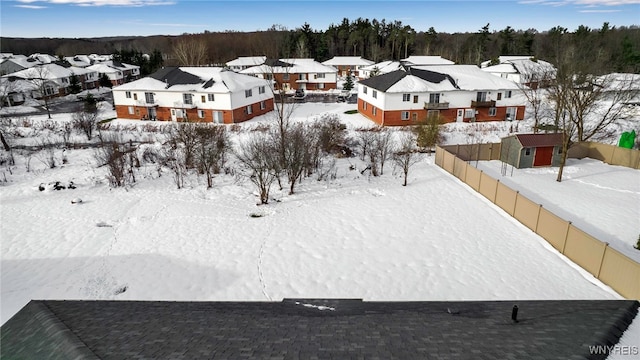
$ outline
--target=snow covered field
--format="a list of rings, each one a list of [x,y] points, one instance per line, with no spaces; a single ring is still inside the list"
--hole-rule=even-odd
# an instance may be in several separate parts
[[[533,299],[620,299],[619,295],[555,251],[549,244],[434,164],[434,157],[426,157],[410,170],[408,186],[403,188],[400,174],[388,164],[382,177],[359,173],[363,166],[357,158],[338,159],[336,179],[319,181],[313,177],[305,179],[294,196],[275,189],[272,194],[277,200],[265,206],[257,206],[253,185],[229,175],[218,175],[213,189],[206,190],[206,179],[190,175],[186,189],[177,190],[168,172],[159,177],[155,168],[143,168],[134,187],[110,189],[104,177],[106,169],[97,167],[92,149],[65,151],[69,163],[51,170],[35,158],[31,160],[31,171],[27,173],[21,156],[11,174],[3,169],[7,180],[0,185],[1,220],[1,324],[32,299],[205,300],[280,300],[284,298],[362,298],[366,300],[502,300]],[[565,171],[575,183],[589,181],[589,192],[596,194],[611,187],[638,193],[631,180],[619,180],[620,171],[611,172],[615,176],[597,176],[611,170],[608,164],[571,162]],[[373,124],[359,115],[346,115],[343,111],[355,108],[347,104],[300,104],[293,116],[301,122],[327,111],[338,113],[351,130]],[[448,143],[475,136],[484,143],[509,131],[509,123],[496,123],[488,132],[466,131],[460,123],[449,126]],[[614,202],[602,202],[594,211],[618,219],[631,211]],[[76,189],[38,191],[39,184],[75,182]],[[568,199],[584,197],[584,187],[570,186],[571,179],[562,191]],[[587,214],[576,213],[570,220],[592,221]],[[265,117],[240,125],[247,128],[269,120]],[[58,114],[55,121],[69,121],[70,115]],[[557,184],[554,176],[548,173],[544,179]],[[70,203],[75,197],[84,200],[80,205]],[[127,125],[133,122],[117,120],[116,124]],[[32,116],[31,121],[43,121],[42,117]],[[526,132],[526,122],[518,130]],[[622,182],[614,186],[611,179]]]

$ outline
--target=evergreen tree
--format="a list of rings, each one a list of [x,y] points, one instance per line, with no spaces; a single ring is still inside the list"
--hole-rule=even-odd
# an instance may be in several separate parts
[[[354,85],[352,77],[350,71],[347,75],[345,83],[343,86],[343,90],[347,91],[351,91],[353,89]]]
[[[69,80],[70,83],[69,88],[70,93],[75,94],[80,93],[78,92],[82,91],[82,87],[77,76],[74,74],[72,74]]]
[[[112,87],[112,84],[106,73],[104,73],[100,76],[99,83],[101,87]]]

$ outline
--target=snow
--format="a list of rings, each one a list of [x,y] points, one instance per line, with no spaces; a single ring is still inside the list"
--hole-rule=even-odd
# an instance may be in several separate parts
[[[274,187],[270,204],[257,207],[255,190],[249,181],[230,175],[217,175],[213,189],[206,190],[206,180],[191,174],[184,189],[177,190],[170,173],[152,164],[142,165],[133,186],[111,189],[105,179],[105,169],[97,165],[93,149],[67,149],[67,163],[51,170],[34,154],[27,173],[25,157],[18,154],[10,173],[4,165],[0,179],[1,297],[0,324],[5,322],[31,299],[82,299],[208,301],[280,301],[284,298],[361,298],[368,301],[603,299],[622,299],[620,295],[556,251],[552,246],[477,193],[434,164],[434,156],[425,156],[409,173],[408,187],[403,187],[400,172],[387,162],[383,176],[371,177],[358,157],[337,159],[334,179],[318,181],[314,176],[304,179],[293,196]],[[623,243],[638,230],[629,208],[640,204],[637,172],[586,159],[570,161],[565,169],[566,181],[558,184],[547,170],[517,171],[500,181],[509,182],[549,208],[552,202],[577,225],[591,223],[596,232],[614,237]],[[353,104],[298,103],[291,117],[295,121],[312,121],[325,112],[338,114],[350,133],[375,125],[360,115],[343,113],[356,108]],[[492,142],[513,129],[514,123],[450,124],[445,127],[446,143]],[[162,139],[162,132],[153,132],[169,123],[114,120],[110,126],[127,129],[126,138]],[[231,134],[240,138],[274,119],[268,114],[239,125]],[[18,144],[33,143],[32,135],[46,132],[16,125],[15,131],[25,137],[11,139]],[[72,181],[77,188],[54,191],[51,186],[38,187],[58,181],[65,185]],[[482,161],[479,165],[488,172],[495,171],[496,164]],[[71,114],[55,114],[53,121],[70,121]],[[47,123],[46,116],[30,116],[30,123]],[[522,122],[519,131],[527,132],[530,124]],[[575,202],[575,208],[559,206]],[[638,333],[638,320],[631,326]],[[116,115],[108,110],[105,119]],[[77,142],[86,140],[74,134]]]

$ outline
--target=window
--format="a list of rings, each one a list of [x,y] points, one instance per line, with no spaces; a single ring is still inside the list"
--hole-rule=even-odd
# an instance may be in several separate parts
[[[267,107],[266,106],[265,101],[261,101],[260,104],[260,109],[263,110]]]
[[[325,84],[323,83],[319,83],[318,85],[318,89],[323,89],[325,88]]]
[[[477,92],[477,97],[476,101],[479,102],[483,102],[487,101],[487,92]]]
[[[252,89],[247,89],[249,90],[245,90],[245,97],[247,97],[247,98],[252,96]]]
[[[298,74],[298,79],[301,80],[306,80],[306,74]]]
[[[474,110],[472,109],[465,109],[464,119],[465,118],[473,118],[475,114]]]
[[[372,107],[372,113],[375,117],[377,114],[377,109],[376,107]]]
[[[259,90],[259,94],[264,94],[265,92],[265,86],[261,86],[257,89]]]
[[[491,107],[490,109],[489,107],[489,116],[494,117],[496,116],[497,111],[495,107]]]
[[[145,102],[148,104],[153,104],[154,102],[154,93],[149,92],[145,92]]]
[[[558,149],[558,154],[562,154],[563,150],[562,146],[559,146]]]
[[[366,110],[367,108],[367,103],[365,102],[363,102],[363,110]]]
[[[502,96],[502,93],[499,92],[497,95],[497,100],[501,100]]]
[[[198,117],[202,119],[203,118],[205,117],[205,113],[204,110],[198,110]]]
[[[133,95],[133,99],[136,100],[138,99],[137,95],[135,92]]]
[[[214,101],[215,99],[214,94],[208,94],[208,101]]]
[[[439,93],[437,94],[430,94],[429,97],[429,103],[439,103],[440,101],[440,95]]]
[[[363,93],[366,94],[367,94],[367,90],[368,91],[366,86],[363,86]]]
[[[409,120],[409,112],[407,111],[402,111],[401,114],[401,120]]]
[[[201,102],[204,103],[206,102],[206,97],[207,96],[203,95],[201,97]]]
[[[135,110],[134,112],[134,108],[133,106],[129,106],[128,109],[128,113],[130,114],[134,114]]]
[[[266,74],[265,77],[265,79],[270,80],[272,80],[273,79],[273,75],[271,74]]]
[[[505,98],[511,98],[512,96],[512,91],[506,91],[505,96]]]
[[[414,95],[413,99],[413,103],[418,103],[418,99],[419,97],[418,95]]]
[[[436,120],[438,119],[440,115],[440,111],[438,110],[428,110],[427,114],[427,118],[430,120]]]
[[[290,76],[289,73],[285,73],[284,75],[283,73],[283,80],[290,80]]]
[[[246,108],[246,112],[248,115],[252,114],[252,105],[248,105]]]
[[[325,73],[318,73],[317,76],[317,78],[324,79],[325,77]]]
[[[131,98],[131,93],[130,91],[126,91],[125,94],[126,98]]]
[[[223,112],[221,111],[215,111],[214,110],[213,115],[214,122],[219,124],[223,123]]]
[[[183,103],[191,105],[193,103],[192,98],[192,94],[183,94]]]
[[[373,98],[376,98],[377,100],[377,91],[375,90],[373,90],[372,93]]]
[[[409,102],[411,97],[410,94],[403,94],[403,100],[401,101],[405,102]]]
[[[530,156],[531,154],[531,148],[525,148],[525,154],[526,156]]]
[[[514,120],[516,117],[517,112],[517,108],[515,107],[508,107],[506,110],[506,116],[507,120]]]

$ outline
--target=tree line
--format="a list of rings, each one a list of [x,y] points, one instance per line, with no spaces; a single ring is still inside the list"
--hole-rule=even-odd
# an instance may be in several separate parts
[[[240,56],[303,57],[324,61],[335,56],[360,56],[375,62],[386,60],[398,60],[413,55],[439,55],[460,64],[479,64],[483,61],[497,58],[501,55],[528,55],[554,63],[568,52],[574,53],[574,57],[591,66],[595,73],[624,72],[640,72],[640,30],[638,26],[616,27],[604,22],[599,29],[582,25],[573,30],[560,26],[542,31],[534,29],[518,29],[508,26],[503,29],[493,29],[489,23],[474,32],[454,33],[439,32],[433,27],[421,32],[397,19],[392,21],[360,18],[353,20],[345,18],[340,23],[332,24],[325,30],[314,29],[307,23],[293,30],[280,25],[274,25],[265,31],[249,32],[206,32],[173,36],[159,36],[80,39],[31,39],[1,38],[3,52],[11,52],[19,54],[44,53],[62,56],[96,53],[102,54],[129,51],[151,54],[159,51],[165,65],[180,65],[180,58],[174,49],[185,43],[197,43],[199,62],[203,64],[220,65]]]

